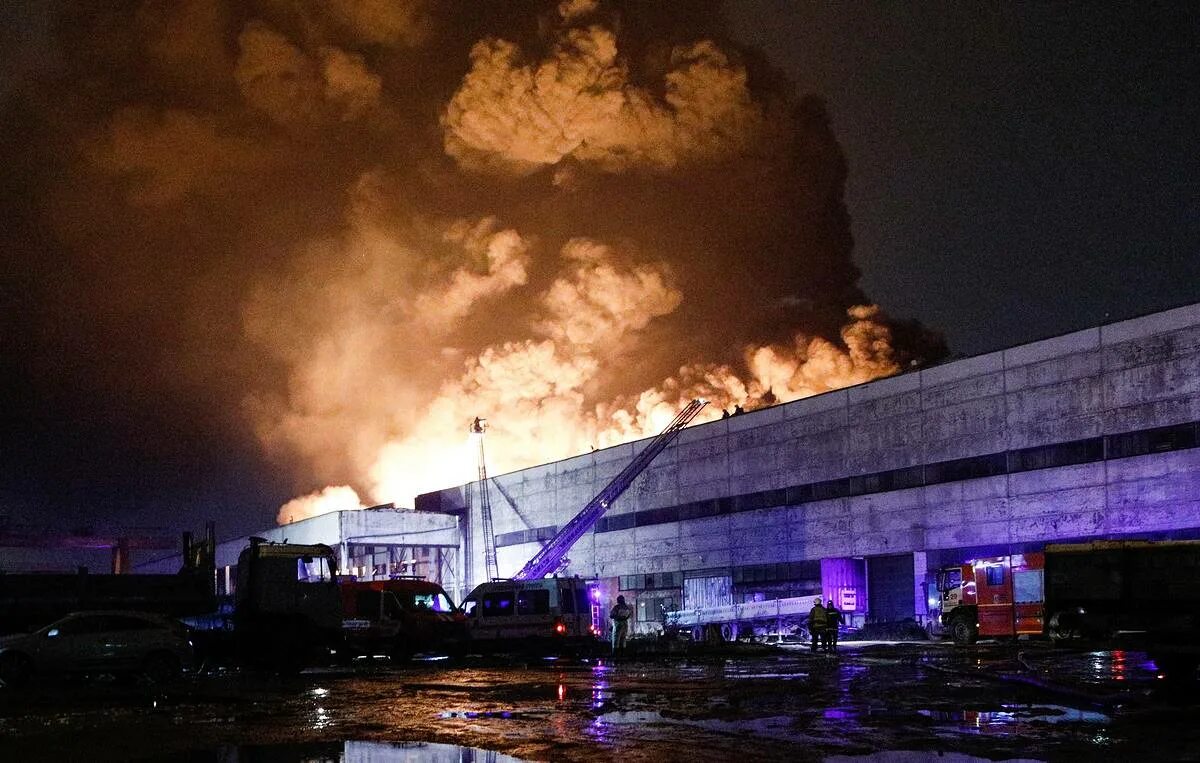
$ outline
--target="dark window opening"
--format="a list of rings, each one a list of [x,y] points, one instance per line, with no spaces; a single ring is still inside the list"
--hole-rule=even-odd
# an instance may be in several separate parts
[[[547,614],[550,609],[550,603],[549,590],[542,588],[540,589],[528,589],[519,591],[517,597],[517,615],[536,615]]]
[[[514,596],[512,591],[503,591],[485,594],[482,598],[482,615],[485,617],[508,616],[513,614]]]

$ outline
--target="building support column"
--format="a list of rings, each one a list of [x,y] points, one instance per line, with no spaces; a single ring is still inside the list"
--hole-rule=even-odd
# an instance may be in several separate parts
[[[925,583],[928,570],[927,553],[923,551],[913,551],[913,578],[914,582],[913,603],[915,618],[919,624],[925,625],[928,619],[929,612],[928,607],[927,592]]]

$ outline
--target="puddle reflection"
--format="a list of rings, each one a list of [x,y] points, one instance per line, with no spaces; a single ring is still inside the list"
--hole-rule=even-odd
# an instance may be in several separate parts
[[[413,742],[340,741],[342,742],[269,745],[246,745],[223,747],[185,757],[189,761],[210,761],[217,763],[346,763],[523,763],[523,759],[492,751],[443,743]]]
[[[1043,705],[1003,705],[997,710],[918,710],[919,714],[938,721],[951,722],[963,729],[981,729],[1009,727],[1019,723],[1035,722],[1056,724],[1061,723],[1108,723],[1113,719],[1109,716],[1103,713],[1053,704]]]

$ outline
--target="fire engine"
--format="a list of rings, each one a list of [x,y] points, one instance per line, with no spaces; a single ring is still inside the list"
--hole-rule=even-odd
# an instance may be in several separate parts
[[[939,594],[937,624],[959,644],[971,644],[979,637],[1013,637],[1021,635],[1041,635],[1044,631],[1044,569],[1045,555],[1041,553],[1027,553],[977,559],[937,571],[936,581]]]
[[[436,583],[415,576],[374,581],[342,581],[339,586],[341,595],[343,618],[343,641],[340,652],[343,657],[383,654],[399,660],[430,649],[453,651],[461,645],[466,636],[464,614],[454,606],[442,587]]]
[[[1044,635],[1057,640],[1081,638],[1110,640],[1147,649],[1160,665],[1169,664],[1182,673],[1193,671],[1200,656],[1200,540],[1126,540],[1046,545],[1044,551],[976,559],[937,571],[937,623],[959,643],[968,645],[980,637],[1014,637],[1022,635]]]

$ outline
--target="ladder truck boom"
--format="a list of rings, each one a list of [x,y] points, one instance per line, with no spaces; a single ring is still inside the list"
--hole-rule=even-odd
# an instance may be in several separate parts
[[[514,576],[514,580],[528,580],[539,579],[558,571],[571,548],[587,531],[591,529],[612,504],[650,464],[699,413],[707,404],[707,400],[697,399],[691,401],[640,453],[572,519]]]

